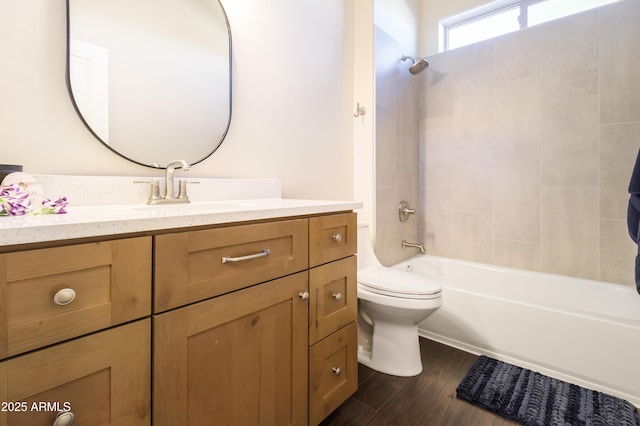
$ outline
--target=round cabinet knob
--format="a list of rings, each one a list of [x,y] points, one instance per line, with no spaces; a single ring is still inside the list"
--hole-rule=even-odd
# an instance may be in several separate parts
[[[54,421],[53,426],[70,426],[74,423],[75,417],[74,413],[70,411],[65,411],[67,412],[59,412],[56,417]]]
[[[67,305],[71,303],[76,298],[76,293],[73,289],[69,288],[65,288],[56,292],[54,296],[54,303],[61,306]]]
[[[337,301],[341,300],[343,298],[342,294],[338,292],[339,293],[336,293],[332,294],[332,298]]]
[[[299,294],[300,299],[304,301],[308,300],[310,296],[309,292],[305,291],[300,293]]]
[[[340,376],[341,374],[341,368],[339,367],[334,367],[333,366],[332,371],[336,376]]]
[[[339,233],[332,235],[332,237],[333,241],[337,242],[341,242],[342,240],[342,235]]]

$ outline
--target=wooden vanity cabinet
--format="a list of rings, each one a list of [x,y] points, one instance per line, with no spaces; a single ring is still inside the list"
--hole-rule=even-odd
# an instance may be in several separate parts
[[[357,389],[356,315],[356,213],[341,213],[222,226],[145,236],[67,244],[43,244],[34,249],[0,253],[0,404],[0,425],[53,425],[58,410],[72,410],[78,425],[172,425],[253,424],[294,425],[317,424]]]

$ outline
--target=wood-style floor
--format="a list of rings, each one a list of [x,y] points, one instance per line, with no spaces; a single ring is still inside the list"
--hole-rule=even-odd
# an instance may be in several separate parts
[[[324,426],[333,425],[387,425],[456,426],[515,425],[515,423],[456,398],[455,389],[475,360],[477,356],[426,339],[420,338],[423,371],[420,375],[408,378],[391,376],[377,372],[359,364],[359,390],[320,424]]]

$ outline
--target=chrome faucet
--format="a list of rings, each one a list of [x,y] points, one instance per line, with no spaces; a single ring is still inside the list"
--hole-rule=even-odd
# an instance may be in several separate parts
[[[190,171],[190,166],[183,160],[176,160],[168,163],[165,170],[165,193],[163,198],[166,200],[178,200],[175,195],[173,177],[174,172],[176,168],[180,168],[184,171]],[[187,197],[184,202],[189,202]],[[179,183],[182,184],[182,182]]]

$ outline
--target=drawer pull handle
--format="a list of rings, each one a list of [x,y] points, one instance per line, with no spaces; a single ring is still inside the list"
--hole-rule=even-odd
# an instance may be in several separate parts
[[[70,426],[74,423],[75,417],[74,413],[70,411],[62,411],[57,413],[56,417],[53,423],[53,426]]]
[[[339,233],[332,235],[332,237],[333,241],[337,242],[341,242],[342,240],[342,235]]]
[[[341,374],[341,368],[339,367],[334,367],[333,366],[332,371],[336,376],[340,376]]]
[[[310,296],[309,292],[305,291],[306,292],[300,292],[299,295],[300,299],[304,301],[308,300],[310,297]]]
[[[261,252],[249,255],[237,257],[233,257],[223,256],[222,259],[222,263],[234,262],[238,262],[267,256],[270,254],[270,249],[266,249]]]
[[[53,299],[55,304],[60,306],[64,306],[69,304],[74,301],[75,297],[76,297],[76,293],[73,289],[69,288],[63,288],[65,289],[58,290],[55,294]]]
[[[336,301],[340,301],[342,299],[343,295],[339,292],[337,293],[333,293],[332,295],[332,299]]]

